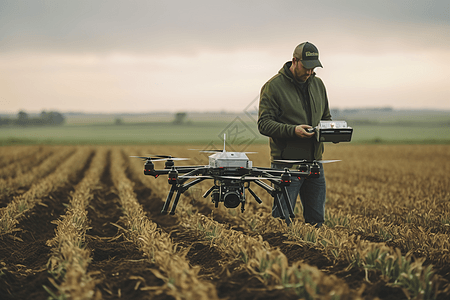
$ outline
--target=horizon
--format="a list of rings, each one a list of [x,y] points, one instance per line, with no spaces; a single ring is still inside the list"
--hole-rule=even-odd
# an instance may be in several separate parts
[[[48,112],[52,111],[60,113],[64,115],[78,115],[76,114],[83,115],[139,115],[162,114],[175,114],[180,112],[190,114],[206,114],[210,113],[221,114],[238,114],[257,113],[257,110],[241,111],[212,110],[210,111],[157,111],[133,112],[119,111],[116,112],[86,111],[64,111],[48,110],[34,111],[20,110],[16,112],[4,112],[0,111],[0,115],[5,115],[12,116],[17,115],[21,111],[22,111],[30,115],[37,115],[43,112],[43,111]],[[347,112],[356,111],[391,112],[426,112],[445,113],[450,112],[450,109],[421,108],[403,108],[381,107],[347,107],[345,108],[330,108],[331,111]]]

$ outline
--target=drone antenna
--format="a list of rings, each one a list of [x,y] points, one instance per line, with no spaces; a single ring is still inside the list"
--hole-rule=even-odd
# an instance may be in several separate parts
[[[225,148],[226,146],[226,133],[224,133],[224,145],[223,152],[226,152]]]

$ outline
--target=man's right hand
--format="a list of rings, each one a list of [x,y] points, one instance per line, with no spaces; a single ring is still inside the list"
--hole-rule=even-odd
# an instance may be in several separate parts
[[[313,128],[309,125],[297,125],[295,129],[295,133],[298,137],[303,138],[312,138],[310,137],[314,136],[315,132],[309,133],[304,129],[306,129]]]

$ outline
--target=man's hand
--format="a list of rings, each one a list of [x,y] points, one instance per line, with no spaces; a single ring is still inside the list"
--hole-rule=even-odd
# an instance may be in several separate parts
[[[310,137],[314,136],[315,132],[309,133],[304,129],[311,128],[313,128],[309,125],[297,125],[295,129],[295,133],[298,137],[303,138],[312,138]]]

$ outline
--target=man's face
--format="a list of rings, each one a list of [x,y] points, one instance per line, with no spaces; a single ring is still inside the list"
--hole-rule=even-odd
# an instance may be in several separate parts
[[[291,72],[293,73],[295,79],[300,82],[304,82],[314,73],[314,69],[316,68],[309,69],[305,68],[300,60],[296,58],[294,58],[292,64]]]

